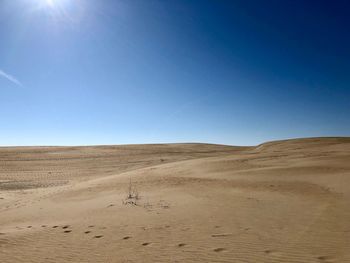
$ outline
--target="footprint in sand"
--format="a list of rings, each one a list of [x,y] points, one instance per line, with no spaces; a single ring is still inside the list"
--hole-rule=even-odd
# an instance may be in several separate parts
[[[183,243],[179,243],[178,246],[179,247],[183,247],[187,245],[188,244]]]
[[[65,230],[64,233],[68,233],[72,232],[72,230]]]
[[[92,228],[94,227],[94,225],[90,225],[87,227]]]
[[[51,228],[57,228],[59,226],[56,225]]]
[[[67,226],[63,226],[62,229],[66,229],[70,227],[69,225],[65,225]]]
[[[210,236],[215,237],[226,237],[232,235],[231,233],[222,233],[220,234],[213,234]]]
[[[45,225],[41,225],[41,227],[45,228],[47,226]]]
[[[83,233],[87,234],[91,233],[91,231],[86,231]]]
[[[266,252],[264,253],[272,256],[276,256],[280,255],[280,252],[272,250],[267,250],[263,251]]]
[[[331,258],[327,256],[320,256],[316,258],[321,262],[330,262],[327,260],[331,260]]]
[[[32,226],[27,226],[27,228],[32,228]]]
[[[212,250],[215,252],[222,252],[226,250],[225,248],[216,248]]]
[[[146,242],[141,244],[143,245],[141,246],[147,246],[151,244],[152,243]]]
[[[102,235],[97,235],[93,237],[95,238],[99,239],[97,238],[102,238],[104,236]]]
[[[123,237],[123,240],[126,240],[132,238],[130,236],[127,236]]]

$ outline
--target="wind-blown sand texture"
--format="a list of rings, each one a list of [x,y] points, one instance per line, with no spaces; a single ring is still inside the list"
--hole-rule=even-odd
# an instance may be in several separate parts
[[[203,144],[176,144],[74,147],[20,147],[0,148],[0,262],[217,262],[350,262],[350,138],[310,138],[266,143],[256,147],[237,147]],[[141,195],[136,205],[124,204],[130,179]]]

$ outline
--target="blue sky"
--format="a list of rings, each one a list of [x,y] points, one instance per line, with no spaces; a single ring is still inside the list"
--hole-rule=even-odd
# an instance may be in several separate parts
[[[206,142],[239,145],[251,145],[270,140],[300,137],[327,136],[350,136],[350,19],[348,15],[350,7],[347,1],[246,1],[138,0],[0,0],[0,145],[75,145],[176,142]]]

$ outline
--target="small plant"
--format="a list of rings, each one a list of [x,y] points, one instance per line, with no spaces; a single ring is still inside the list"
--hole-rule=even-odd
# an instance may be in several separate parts
[[[122,201],[124,205],[128,205],[129,204],[134,205],[138,205],[138,200],[141,198],[137,189],[132,183],[131,178],[130,179],[129,184],[127,192],[127,197]]]
[[[163,208],[164,209],[169,209],[170,208],[170,204],[164,200],[160,200],[158,203],[159,207]]]
[[[149,199],[146,200],[148,201],[144,203],[143,206],[146,210],[151,211],[153,206],[149,201]]]

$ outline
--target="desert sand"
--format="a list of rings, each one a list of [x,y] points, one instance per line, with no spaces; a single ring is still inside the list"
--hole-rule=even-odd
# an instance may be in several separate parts
[[[77,147],[16,147],[0,148],[0,263],[25,262],[350,262],[350,138],[310,138],[271,142],[251,147],[240,147],[205,144],[167,144]],[[130,180],[133,190],[137,190],[140,199],[135,199],[136,205],[126,202]]]

